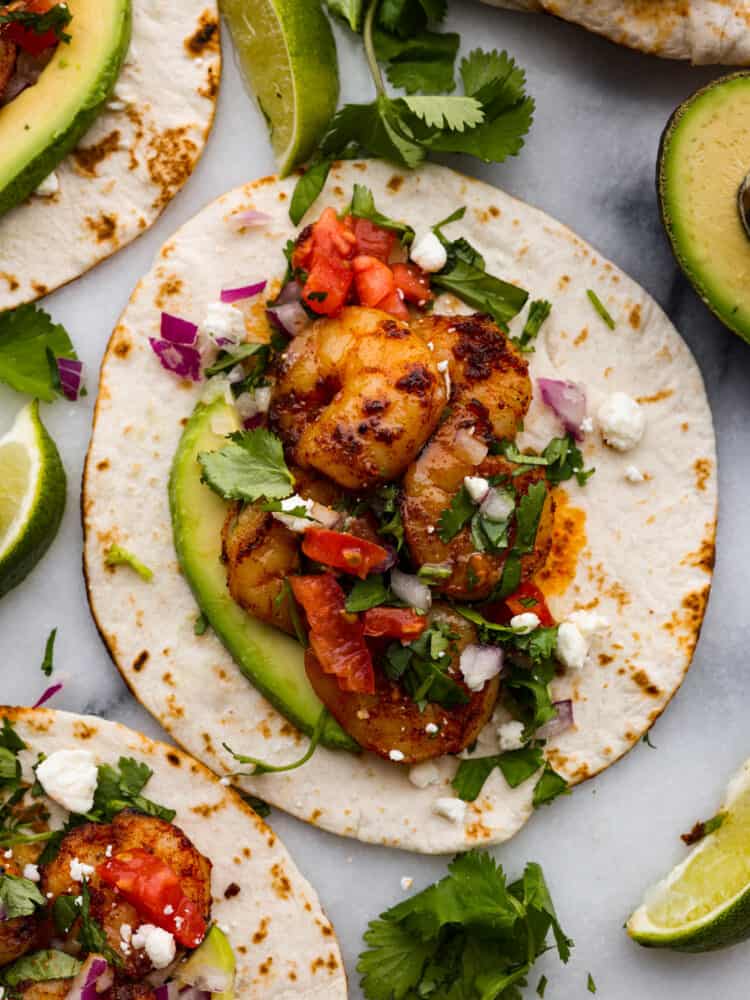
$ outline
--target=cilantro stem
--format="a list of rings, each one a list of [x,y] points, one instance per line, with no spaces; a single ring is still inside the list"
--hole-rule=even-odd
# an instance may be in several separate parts
[[[368,64],[378,95],[385,96],[386,92],[383,78],[375,51],[373,35],[375,20],[380,0],[372,0],[366,15],[363,33],[364,46]]]

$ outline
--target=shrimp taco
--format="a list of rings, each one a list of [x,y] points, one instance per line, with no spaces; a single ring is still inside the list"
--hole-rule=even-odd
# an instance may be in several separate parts
[[[200,1000],[263,997],[346,997],[346,979],[333,930],[315,896],[273,833],[241,798],[198,763],[173,748],[99,718],[46,710],[2,707],[0,711],[0,981],[4,996],[25,1000],[57,1000],[100,997],[104,1000],[163,1000],[178,994]]]
[[[715,449],[711,417],[700,374],[686,345],[649,295],[565,227],[494,188],[433,165],[404,176],[377,162],[340,163],[299,229],[286,216],[294,181],[266,178],[224,195],[173,236],[134,293],[105,354],[84,486],[85,562],[91,607],[110,652],[137,697],[179,741],[216,771],[302,818],[340,834],[426,852],[450,851],[511,837],[537,807],[614,762],[642,736],[673,695],[690,665],[711,581],[716,507]]]
[[[688,59],[695,64],[747,65],[750,61],[750,39],[747,28],[748,0],[630,0],[515,0],[482,0],[491,5],[518,11],[546,12],[576,23],[617,43],[655,55],[673,59]]]
[[[0,311],[35,299],[77,277],[124,246],[150,226],[189,177],[203,149],[212,123],[220,74],[219,28],[216,0],[65,0],[4,0],[0,5]]]

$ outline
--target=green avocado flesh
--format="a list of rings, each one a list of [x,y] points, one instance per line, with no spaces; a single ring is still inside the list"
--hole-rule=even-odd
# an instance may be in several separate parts
[[[131,0],[67,0],[72,18],[66,31],[72,36],[69,43],[61,42],[36,83],[0,109],[0,216],[29,196],[75,146],[94,121],[102,105],[108,98],[116,82],[128,49],[131,31]]]
[[[226,572],[221,560],[221,533],[228,504],[201,482],[201,472],[197,457],[199,453],[216,450],[224,446],[226,434],[239,429],[234,410],[221,397],[208,405],[198,404],[183,432],[172,466],[169,485],[169,495],[175,547],[183,573],[193,592],[200,609],[245,676],[287,719],[308,735],[312,733],[323,706],[314,692],[305,672],[303,650],[298,642],[282,632],[252,617],[234,602],[227,589]],[[358,750],[358,744],[329,716],[320,741],[331,748]]]
[[[663,135],[658,172],[658,184],[663,220],[679,263],[698,293],[722,322],[745,339],[750,340],[750,241],[742,225],[738,209],[738,190],[750,167],[750,74],[740,73],[717,81],[692,96],[675,112]]]

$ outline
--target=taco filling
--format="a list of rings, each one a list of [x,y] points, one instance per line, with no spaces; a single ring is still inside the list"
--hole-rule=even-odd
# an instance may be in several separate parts
[[[67,4],[48,0],[11,0],[0,5],[0,106],[7,104],[29,87],[34,85],[60,44],[71,40],[65,29],[72,19]]]

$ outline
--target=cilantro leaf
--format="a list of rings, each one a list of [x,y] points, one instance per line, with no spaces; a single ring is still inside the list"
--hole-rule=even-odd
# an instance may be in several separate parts
[[[341,17],[347,22],[353,31],[358,32],[361,30],[364,12],[364,0],[324,0],[328,8],[332,13]]]
[[[515,788],[538,772],[544,764],[543,754],[540,748],[530,746],[494,755],[462,760],[451,784],[460,799],[467,801],[475,801],[489,776],[495,768],[499,768],[509,786]]]
[[[54,648],[57,632],[57,627],[50,632],[46,642],[43,660],[41,666],[41,670],[45,676],[50,677],[53,671],[54,664],[53,660],[54,656]]]
[[[381,94],[372,104],[347,104],[337,112],[330,124],[329,129],[321,142],[320,150],[323,157],[339,157],[352,148],[396,163],[407,168],[415,168],[425,160],[426,151],[416,138],[404,114],[408,109],[401,99],[393,100]]]
[[[66,936],[78,917],[79,911],[74,896],[67,894],[62,894],[55,899],[52,908],[52,914],[55,925],[59,933]]]
[[[153,571],[144,564],[133,554],[119,545],[112,544],[107,551],[105,555],[105,564],[112,567],[122,565],[128,566],[141,577],[144,581],[149,582],[153,579]]]
[[[560,795],[566,794],[570,794],[570,789],[565,779],[560,775],[547,763],[544,772],[535,786],[533,798],[533,805],[535,809],[542,805],[547,805]]]
[[[597,989],[591,973],[589,971],[587,979],[587,989],[589,993],[594,994],[597,992]]]
[[[118,967],[123,965],[122,957],[109,945],[105,931],[95,918],[91,917],[90,910],[91,902],[88,881],[85,877],[81,882],[80,929],[78,933],[78,941],[85,952],[101,954],[111,965]]]
[[[504,455],[508,461],[518,465],[546,467],[546,478],[551,484],[556,485],[574,477],[582,487],[594,473],[595,469],[584,469],[583,456],[571,434],[565,437],[554,438],[549,442],[541,455],[522,453],[514,442],[506,440],[493,443],[490,448],[491,453]]]
[[[271,813],[271,807],[267,802],[251,794],[242,792],[238,792],[256,814],[262,818],[267,818]]]
[[[84,964],[66,953],[51,949],[34,952],[24,956],[0,971],[0,981],[12,989],[25,982],[42,982],[75,977]]]
[[[291,201],[289,211],[290,220],[298,226],[305,214],[321,193],[327,180],[333,160],[329,158],[325,158],[309,166],[296,184]]]
[[[48,351],[54,359],[60,358],[77,359],[76,354],[68,334],[62,325],[54,323],[49,315],[42,309],[33,305],[25,305],[0,314],[0,379],[16,391],[26,393],[47,402],[53,401],[59,388],[53,380],[53,371],[48,358]]]
[[[214,364],[204,370],[204,375],[209,378],[235,367],[241,361],[255,355],[260,355],[261,359],[269,354],[269,346],[264,343],[245,343],[233,348],[231,352],[225,351],[220,352]]]
[[[27,745],[18,735],[7,717],[3,717],[2,724],[2,729],[0,729],[0,746],[16,754],[22,750],[27,749]]]
[[[481,104],[473,98],[465,96],[446,96],[442,97],[420,96],[408,96],[402,100],[412,112],[429,127],[437,129],[445,129],[460,133],[473,128],[484,121],[484,114]]]
[[[399,234],[402,243],[408,244],[413,241],[415,233],[412,227],[404,223],[393,220],[377,211],[371,190],[364,185],[354,184],[352,200],[349,211],[352,216],[368,220],[380,227],[390,230]]]
[[[448,623],[436,620],[417,638],[405,646],[400,642],[393,642],[386,648],[383,669],[392,680],[398,680],[409,695],[420,707],[432,702],[449,708],[459,704],[466,704],[470,700],[464,689],[448,675],[454,653],[456,636]]]
[[[548,300],[533,300],[530,305],[528,314],[521,335],[517,338],[511,338],[513,343],[524,353],[531,353],[534,349],[533,344],[543,324],[551,313],[552,305]]]
[[[285,498],[292,493],[294,479],[286,464],[282,444],[279,438],[264,428],[250,431],[232,433],[228,444],[218,451],[199,453],[198,460],[202,469],[202,480],[213,490],[225,499],[243,500],[253,502],[261,498],[272,500]]]
[[[393,86],[404,89],[409,93],[436,91],[448,93],[455,89],[454,66],[460,42],[459,36],[454,33],[441,33],[426,31],[416,32],[405,39],[378,29],[374,35],[375,50],[379,61],[385,63],[388,80]]]
[[[499,53],[495,50],[487,52],[477,48],[463,59],[461,65],[461,74],[465,92],[471,96],[488,98],[491,96],[496,100],[503,97],[506,105],[510,105],[523,98],[525,85],[525,73],[505,51]]]
[[[397,34],[402,37],[409,37],[424,29],[429,21],[441,22],[444,18],[447,10],[447,0],[383,0],[378,11],[378,17],[380,25],[387,30]]]
[[[463,484],[451,501],[449,506],[442,511],[438,521],[437,532],[441,540],[446,543],[453,539],[463,528],[474,515],[477,508]]]
[[[424,967],[435,951],[435,944],[421,941],[399,924],[385,919],[371,921],[363,937],[369,949],[360,956],[357,970],[362,976],[361,985],[367,1000],[401,1000],[411,995],[410,991],[416,988],[421,981]]]
[[[453,293],[467,304],[478,310],[489,314],[503,327],[524,307],[529,295],[525,290],[487,273],[484,269],[484,264],[471,263],[466,257],[465,248],[459,241],[446,245],[450,256],[446,267],[432,276],[432,282],[434,286]],[[455,252],[459,242],[459,253]]]
[[[384,576],[380,574],[372,574],[364,580],[356,580],[345,602],[345,610],[350,613],[358,613],[383,604],[393,596],[385,584]]]
[[[525,494],[521,496],[516,509],[516,531],[515,548],[517,554],[522,555],[533,551],[542,510],[547,496],[547,489],[545,483],[540,480],[530,485]]]
[[[108,822],[116,815],[126,809],[133,809],[146,815],[155,816],[171,822],[175,815],[175,810],[164,807],[140,795],[154,771],[146,764],[127,757],[120,757],[117,767],[107,764],[99,765],[97,786],[94,797],[94,804],[91,815],[99,822]]]
[[[5,919],[13,919],[19,917],[32,915],[38,906],[45,906],[46,900],[35,884],[28,879],[7,874],[0,874],[0,908],[3,912]]]

